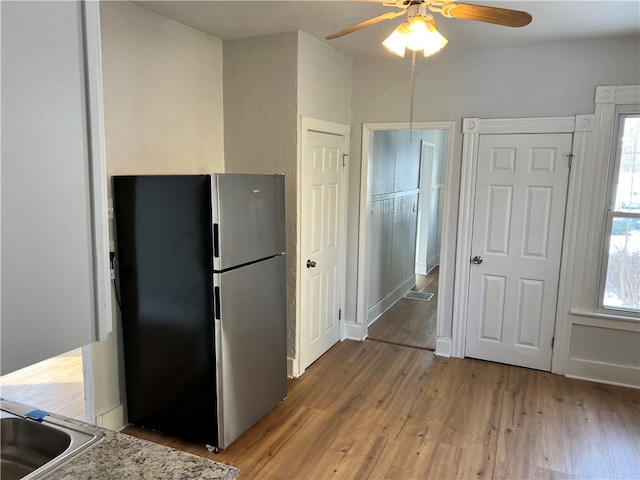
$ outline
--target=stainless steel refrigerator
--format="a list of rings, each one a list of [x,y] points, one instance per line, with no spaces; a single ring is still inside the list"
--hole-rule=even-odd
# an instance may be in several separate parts
[[[205,175],[117,176],[113,178],[119,293],[121,307],[128,418],[130,423],[199,441],[216,448],[225,448],[287,396],[286,354],[285,240],[284,175],[213,174]]]

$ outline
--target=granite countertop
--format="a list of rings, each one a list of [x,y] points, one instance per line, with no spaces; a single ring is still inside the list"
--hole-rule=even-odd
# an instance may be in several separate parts
[[[29,406],[0,398],[2,409],[16,416],[30,416],[27,412],[36,413],[46,422],[47,416],[57,419],[70,428],[74,425],[96,432],[101,432],[103,436],[98,442],[90,446],[59,467],[41,477],[50,480],[120,480],[124,479],[157,480],[189,480],[193,479],[212,480],[233,480],[239,477],[239,469],[185,452],[90,424],[53,413],[36,410]]]
[[[232,480],[238,477],[239,469],[171,448],[156,444],[121,433],[83,424],[85,426],[99,430],[104,434],[104,438],[72,460],[50,474],[45,478],[53,480],[119,480],[128,478],[156,480],[165,479],[201,479]]]

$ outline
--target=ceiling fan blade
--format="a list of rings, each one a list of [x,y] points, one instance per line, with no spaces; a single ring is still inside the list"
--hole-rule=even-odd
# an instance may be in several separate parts
[[[458,3],[446,6],[442,12],[445,16],[478,21],[512,27],[521,27],[529,24],[532,20],[532,16],[528,12],[486,6]]]
[[[360,23],[347,28],[326,37],[327,40],[338,38],[363,28],[372,25],[376,24],[385,20],[394,18],[401,15],[405,13],[405,11],[400,11],[398,12],[389,12]]]

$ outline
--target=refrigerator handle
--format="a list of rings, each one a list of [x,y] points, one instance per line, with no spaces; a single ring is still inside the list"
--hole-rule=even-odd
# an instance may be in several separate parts
[[[214,301],[215,319],[220,320],[221,317],[220,312],[220,288],[216,286],[215,288],[214,286]]]
[[[214,257],[217,258],[219,257],[219,224],[214,222],[213,227],[213,239]]]

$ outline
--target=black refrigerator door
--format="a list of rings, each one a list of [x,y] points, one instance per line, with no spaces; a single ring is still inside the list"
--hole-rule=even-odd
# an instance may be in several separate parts
[[[217,446],[216,395],[212,262],[211,199],[210,176],[188,176],[140,176],[114,177],[114,197],[126,380],[128,417],[130,422]]]

